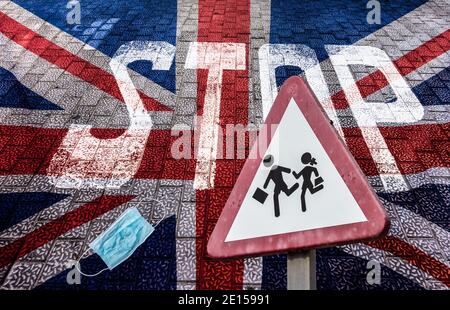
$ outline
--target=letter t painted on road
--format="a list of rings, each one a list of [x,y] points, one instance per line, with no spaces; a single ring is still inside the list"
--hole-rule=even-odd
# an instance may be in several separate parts
[[[201,42],[193,42],[190,46],[185,65],[185,69],[208,69],[208,75],[204,102],[203,111],[200,123],[200,133],[197,158],[196,172],[194,182],[194,188],[199,189],[214,188],[215,163],[219,138],[219,123],[223,70],[245,70],[246,66],[246,53],[245,44],[241,43],[223,43]]]

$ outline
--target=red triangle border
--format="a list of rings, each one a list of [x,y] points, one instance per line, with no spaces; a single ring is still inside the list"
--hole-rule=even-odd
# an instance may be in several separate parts
[[[350,152],[332,125],[314,94],[306,83],[299,76],[289,78],[283,85],[264,124],[268,125],[279,124],[292,97],[303,114],[357,202],[368,221],[322,228],[228,242],[224,242],[257,171],[262,159],[260,154],[264,154],[266,150],[258,151],[253,148],[227,201],[220,217],[209,239],[207,250],[209,256],[215,258],[246,257],[308,249],[332,246],[376,239],[386,234],[389,228],[389,220],[375,193]],[[267,138],[267,143],[262,145],[268,146],[276,130],[272,130],[272,136],[262,135]],[[349,172],[353,171],[352,177]]]

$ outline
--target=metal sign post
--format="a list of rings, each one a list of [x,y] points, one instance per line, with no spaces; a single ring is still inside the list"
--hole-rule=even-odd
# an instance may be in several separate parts
[[[316,290],[316,250],[309,250],[307,251],[293,252],[288,254],[287,267],[288,286],[288,290]]]

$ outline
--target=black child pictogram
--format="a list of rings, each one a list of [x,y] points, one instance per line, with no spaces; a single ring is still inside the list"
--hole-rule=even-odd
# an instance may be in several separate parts
[[[273,195],[274,209],[275,217],[280,217],[279,194],[282,192],[289,196],[300,187],[300,182],[296,183],[291,187],[289,188],[283,177],[283,173],[291,173],[291,169],[278,165],[274,165],[274,159],[272,155],[267,155],[263,160],[264,167],[271,168],[262,187],[266,190],[271,180],[274,184]],[[319,175],[318,169],[313,165],[317,165],[316,159],[308,152],[305,152],[301,157],[301,161],[305,167],[298,172],[292,171],[293,176],[298,179],[302,176],[301,193],[301,208],[303,212],[306,212],[306,192],[309,191],[313,195],[324,188],[323,182],[324,182],[323,178]],[[259,202],[263,204],[269,194],[260,188],[256,188],[256,190],[252,197]],[[313,181],[313,173],[315,178]]]
[[[263,161],[264,166],[268,168],[270,167],[270,171],[263,186],[265,190],[272,180],[274,184],[273,198],[274,204],[274,209],[275,217],[279,217],[280,215],[279,200],[279,196],[281,192],[282,192],[289,196],[299,187],[299,183],[295,183],[290,189],[287,185],[283,178],[283,173],[291,173],[291,169],[281,166],[277,165],[273,165],[274,160],[272,155],[267,155]]]
[[[301,156],[301,161],[305,166],[301,171],[297,173],[293,170],[293,174],[296,179],[299,179],[301,175],[303,178],[303,183],[301,189],[301,207],[303,212],[307,211],[306,210],[306,203],[305,199],[306,191],[309,190],[311,194],[313,194],[323,189],[324,188],[322,176],[320,178],[317,168],[312,166],[317,165],[316,161],[308,151]],[[311,179],[312,178],[312,174],[316,175],[315,176],[314,185]]]

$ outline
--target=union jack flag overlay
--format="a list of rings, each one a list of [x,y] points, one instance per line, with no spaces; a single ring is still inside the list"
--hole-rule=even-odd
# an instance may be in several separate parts
[[[416,0],[380,1],[380,23],[368,23],[368,1],[270,0],[81,0],[0,0],[0,288],[5,289],[73,290],[82,289],[286,289],[286,254],[229,261],[211,260],[206,254],[206,243],[246,159],[218,155],[218,130],[232,124],[261,126],[281,83],[291,75],[303,75],[320,101],[338,115],[334,123],[391,217],[391,227],[388,236],[376,241],[317,250],[317,285],[319,289],[448,289],[450,285],[450,4],[448,0]],[[87,246],[130,206],[135,206],[153,224],[161,221],[152,235],[122,264],[95,277],[82,277],[78,284],[66,281],[77,259],[84,273],[94,273],[106,267],[100,257]],[[178,128],[198,139],[201,147],[186,151],[188,156],[175,156],[180,134],[173,131]],[[366,280],[372,264],[380,264],[381,272],[378,283]],[[80,21],[69,20],[79,10]],[[292,143],[300,138],[293,134]]]

